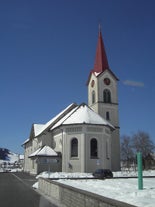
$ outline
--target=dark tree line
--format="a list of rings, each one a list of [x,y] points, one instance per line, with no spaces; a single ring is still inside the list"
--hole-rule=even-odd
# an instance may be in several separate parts
[[[133,166],[136,166],[136,156],[137,152],[141,152],[142,154],[143,164],[143,168],[145,169],[149,169],[155,167],[155,163],[154,156],[155,145],[151,139],[148,133],[141,131],[139,131],[131,136],[129,136],[123,135],[121,138],[121,157],[122,165],[127,168],[129,168]]]
[[[10,152],[9,150],[4,148],[0,148],[0,159],[3,160],[9,160],[8,154],[9,156]]]

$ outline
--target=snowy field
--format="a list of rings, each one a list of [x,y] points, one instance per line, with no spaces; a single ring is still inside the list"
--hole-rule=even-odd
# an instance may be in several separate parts
[[[62,178],[85,177],[92,177],[92,175],[91,174],[81,173],[52,173],[44,172],[37,176],[37,178],[42,177],[49,178],[60,178],[57,182],[72,186],[81,189],[94,193],[107,197],[122,201],[139,207],[155,207],[155,178],[144,178],[143,181],[143,190],[138,190],[138,179],[136,178],[132,178],[124,179],[126,178],[116,179],[95,180],[93,179],[78,180],[64,179]],[[116,177],[137,176],[137,172],[133,171],[131,172],[119,172],[113,173],[115,178]],[[144,171],[143,174],[145,176],[155,176],[155,171]],[[33,187],[37,188],[38,184],[36,182]]]

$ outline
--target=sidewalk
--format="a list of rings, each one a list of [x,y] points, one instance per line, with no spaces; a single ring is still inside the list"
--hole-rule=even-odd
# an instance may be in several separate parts
[[[32,187],[32,185],[36,182],[37,182],[36,176],[35,175],[31,175],[27,173],[23,172],[13,172],[12,174],[16,175],[18,178],[22,180],[22,182],[31,187]]]

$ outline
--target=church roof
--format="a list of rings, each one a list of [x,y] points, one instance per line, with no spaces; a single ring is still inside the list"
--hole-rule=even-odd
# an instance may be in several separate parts
[[[98,76],[104,72],[108,70],[115,79],[118,80],[118,79],[112,71],[110,70],[107,57],[105,48],[102,36],[101,30],[99,27],[99,32],[97,45],[96,52],[94,67],[90,72],[88,79],[87,84],[88,85],[92,72],[96,77]]]
[[[64,116],[66,115],[64,114],[68,114],[70,110],[71,110],[77,106],[77,104],[73,103],[71,104],[62,111],[60,113],[54,117],[49,121],[45,124],[34,124],[34,133],[35,137],[40,135],[41,134],[46,130],[49,128],[50,128],[56,123]]]
[[[34,126],[34,133],[35,137],[44,127],[44,124],[36,124],[32,125]]]
[[[71,111],[54,125],[53,126],[51,129],[52,130],[57,127],[61,125],[81,124],[85,124],[102,125],[107,126],[113,129],[114,129],[114,126],[107,121],[108,120],[103,119],[100,115],[95,112],[84,103],[82,103],[82,104],[78,106]]]
[[[52,148],[48,146],[44,146],[37,154],[37,156],[57,156],[58,155]]]
[[[93,72],[99,73],[103,72],[107,69],[109,69],[109,66],[107,57],[105,49],[104,44],[102,37],[101,28],[99,31],[98,41],[97,45],[96,54],[94,66]]]
[[[36,151],[29,155],[29,157],[40,156],[46,156],[50,157],[53,156],[57,156],[58,155],[51,147],[47,146],[43,146],[42,148],[38,148]]]
[[[79,124],[83,124],[102,125],[107,126],[111,128],[111,129],[115,129],[113,125],[108,122],[107,120],[103,119],[100,115],[95,112],[89,107],[84,103],[78,106],[78,105],[74,103],[72,104],[71,104],[67,107],[61,112],[45,124],[33,124],[33,132],[31,132],[34,137],[33,138],[38,136],[45,132],[45,131],[52,130],[63,125]],[[35,152],[30,155],[30,156],[34,156],[38,155],[38,151]],[[30,138],[23,143],[23,145],[30,141]]]
[[[29,155],[29,157],[32,157],[37,156],[38,152],[42,149],[40,148],[39,147],[36,151]]]
[[[24,141],[25,142],[21,145],[24,145],[29,142],[32,137],[33,140],[33,138],[38,136],[42,134],[46,131],[48,130],[60,120],[65,116],[67,115],[65,114],[70,114],[70,113],[73,109],[77,107],[77,104],[75,103],[73,103],[71,104],[58,114],[46,123],[44,124],[33,124],[32,127],[30,134],[30,137]]]

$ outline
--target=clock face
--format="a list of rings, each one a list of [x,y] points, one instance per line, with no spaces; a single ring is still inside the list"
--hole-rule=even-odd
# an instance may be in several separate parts
[[[94,87],[95,81],[93,79],[91,82],[91,87]]]
[[[109,78],[105,78],[104,81],[104,82],[106,85],[110,85],[110,79]]]

